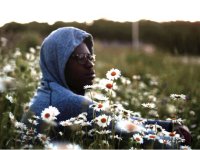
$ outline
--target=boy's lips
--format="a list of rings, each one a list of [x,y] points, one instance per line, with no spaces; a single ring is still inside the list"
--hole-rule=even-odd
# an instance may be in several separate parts
[[[90,79],[94,79],[96,76],[94,71],[92,71],[88,73],[85,75],[85,77]]]
[[[89,78],[94,79],[96,77],[95,73],[90,73],[92,74],[87,74],[86,77]]]

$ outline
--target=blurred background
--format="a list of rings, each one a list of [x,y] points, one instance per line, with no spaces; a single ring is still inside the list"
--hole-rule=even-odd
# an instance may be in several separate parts
[[[8,122],[8,116],[4,113],[12,110],[19,119],[23,110],[18,105],[28,102],[33,95],[39,82],[40,70],[38,65],[40,45],[45,37],[52,31],[60,27],[69,26],[73,26],[85,30],[93,35],[95,44],[94,45],[96,56],[96,72],[98,77],[105,77],[106,72],[113,67],[121,70],[122,75],[132,79],[135,74],[145,78],[149,74],[158,78],[159,82],[157,97],[161,101],[160,105],[164,110],[166,103],[163,103],[163,99],[173,93],[180,94],[185,94],[187,98],[183,105],[178,107],[181,111],[181,115],[192,132],[193,140],[192,148],[200,148],[200,106],[199,108],[200,99],[200,14],[197,0],[169,0],[165,1],[155,0],[131,0],[100,0],[87,0],[83,1],[79,0],[33,0],[0,0],[0,70],[0,118],[5,118],[1,120],[1,129],[0,136],[4,137],[0,142],[1,145],[5,145],[6,136],[5,138],[3,131]],[[19,102],[17,106],[10,106],[10,102],[5,100],[7,94],[13,96],[15,101]],[[134,104],[128,104],[128,108],[133,110]],[[160,115],[161,119],[165,119],[166,115]]]

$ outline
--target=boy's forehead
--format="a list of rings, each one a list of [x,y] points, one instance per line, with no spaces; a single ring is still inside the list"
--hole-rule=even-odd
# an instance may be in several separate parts
[[[90,52],[85,43],[81,43],[80,45],[76,47],[73,53],[75,54],[82,53],[90,53]]]

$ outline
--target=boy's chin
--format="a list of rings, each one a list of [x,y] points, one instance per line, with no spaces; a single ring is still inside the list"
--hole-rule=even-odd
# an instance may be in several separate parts
[[[85,83],[85,85],[93,85],[93,79],[89,80],[88,79]]]

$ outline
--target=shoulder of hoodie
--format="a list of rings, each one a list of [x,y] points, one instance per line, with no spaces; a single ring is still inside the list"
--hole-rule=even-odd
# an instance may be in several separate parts
[[[90,102],[91,101],[92,103],[91,99],[88,98],[84,96],[73,93],[72,91],[54,82],[51,82],[50,84],[50,88],[51,88],[53,95],[54,93],[54,92],[58,94],[60,98],[60,100],[66,100],[66,99],[70,100],[74,99],[75,100],[86,101]]]

